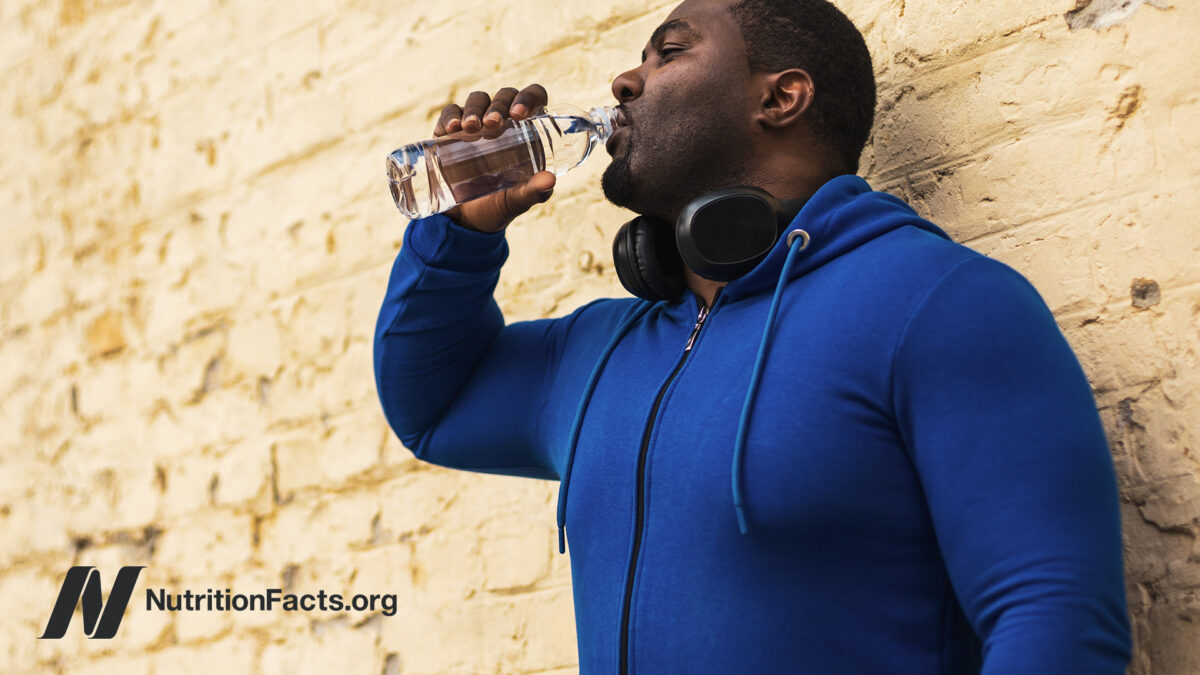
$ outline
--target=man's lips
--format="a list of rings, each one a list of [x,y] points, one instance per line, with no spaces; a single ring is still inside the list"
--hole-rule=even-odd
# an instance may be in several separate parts
[[[606,149],[610,156],[614,155],[620,144],[630,133],[630,128],[626,126],[622,126],[617,129],[610,137],[606,143]]]
[[[614,122],[615,130],[606,143],[606,149],[610,156],[614,154],[618,147],[620,140],[625,138],[629,133],[628,129],[630,124],[627,116],[624,110],[619,107],[615,108]]]

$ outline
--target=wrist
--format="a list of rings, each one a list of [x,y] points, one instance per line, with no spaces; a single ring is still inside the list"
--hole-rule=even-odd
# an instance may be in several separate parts
[[[486,235],[494,235],[499,233],[506,229],[507,225],[492,230],[482,229],[466,222],[461,222],[452,217],[448,217],[450,222],[457,227],[468,231]]]
[[[499,268],[507,257],[508,247],[502,230],[496,233],[488,233],[474,230],[456,223],[443,213],[412,221],[405,234],[404,246],[409,248],[410,252],[430,267],[465,272],[476,272]]]
[[[450,223],[451,223],[455,226],[474,232],[485,233],[484,231],[470,225],[466,223],[460,222],[453,218],[449,218]]]

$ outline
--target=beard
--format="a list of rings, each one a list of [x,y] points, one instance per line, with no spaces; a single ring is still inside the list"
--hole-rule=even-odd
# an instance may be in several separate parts
[[[623,145],[602,175],[601,186],[605,198],[615,205],[672,223],[687,203],[706,192],[747,182],[746,155],[751,143],[744,118],[719,108],[715,111],[693,103],[676,110],[665,109],[651,111],[643,107],[626,114],[631,122],[630,131]]]
[[[615,205],[639,212],[633,205],[637,203],[637,192],[630,165],[628,146],[629,140],[627,138],[626,151],[613,159],[603,173],[601,179],[602,191],[606,199]]]

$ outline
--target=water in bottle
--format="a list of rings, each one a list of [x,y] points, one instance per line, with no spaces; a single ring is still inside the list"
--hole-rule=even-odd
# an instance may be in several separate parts
[[[464,202],[512,187],[547,169],[559,176],[585,161],[596,145],[605,143],[614,131],[617,113],[613,107],[596,107],[586,112],[556,105],[554,109],[518,122],[507,117],[502,127],[471,132],[462,131],[402,147],[387,156],[387,173],[392,195],[398,208],[409,218],[419,218],[442,212]]]

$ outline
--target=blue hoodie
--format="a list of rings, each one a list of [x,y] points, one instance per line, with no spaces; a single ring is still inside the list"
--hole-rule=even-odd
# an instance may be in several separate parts
[[[788,227],[808,233],[789,248],[784,238],[754,270],[724,287],[709,311],[690,292],[674,302],[598,299],[561,318],[506,324],[492,295],[508,251],[504,235],[467,231],[440,215],[411,222],[394,266],[375,334],[375,380],[387,419],[403,443],[424,461],[466,470],[560,480],[558,523],[569,537],[580,665],[582,673],[1123,673],[1131,647],[1124,595],[1118,503],[1112,462],[1087,379],[1042,299],[1018,272],[957,244],[901,201],[844,175],[822,186]]]

